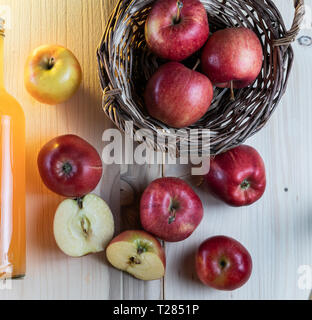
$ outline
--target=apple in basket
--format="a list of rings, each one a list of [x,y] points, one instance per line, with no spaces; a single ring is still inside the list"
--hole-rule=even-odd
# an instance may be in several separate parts
[[[201,61],[203,71],[216,86],[221,87],[243,88],[246,87],[254,82],[258,76],[261,70],[263,62],[263,51],[261,43],[256,34],[252,30],[242,27],[237,28],[230,28],[218,31],[211,36],[203,49]]]
[[[218,155],[210,160],[210,171],[204,178],[205,183],[208,187],[211,193],[229,205],[237,207],[250,205],[260,199],[264,193],[266,188],[266,176],[264,163],[258,152],[250,146],[242,145],[222,154]]]
[[[151,78],[148,82],[145,92],[144,97],[146,107],[149,114],[156,119],[166,124],[171,127],[178,128],[183,128],[192,125],[202,118],[208,110],[211,104],[213,97],[213,87],[209,79],[204,75],[198,72],[192,70],[177,62],[170,62],[161,66]]]
[[[204,45],[208,38],[209,34],[209,28],[207,12],[202,4],[199,0],[158,0],[155,3],[147,19],[145,27],[145,35],[147,43],[152,52],[161,58],[173,61],[180,61],[184,60],[200,49]]]

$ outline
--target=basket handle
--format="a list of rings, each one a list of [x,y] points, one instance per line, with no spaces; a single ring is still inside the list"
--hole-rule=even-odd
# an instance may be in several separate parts
[[[304,0],[293,0],[294,2],[295,11],[295,15],[291,29],[287,32],[285,37],[274,41],[274,46],[289,46],[291,43],[295,41],[298,34],[299,34],[301,25],[305,15],[305,11]]]

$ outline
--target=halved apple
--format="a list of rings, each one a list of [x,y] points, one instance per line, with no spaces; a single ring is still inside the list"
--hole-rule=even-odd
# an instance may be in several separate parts
[[[159,241],[149,234],[143,231],[139,231],[126,231],[115,238],[108,246],[106,252],[108,261],[117,269],[124,271],[141,280],[156,280],[164,277],[166,264],[165,253]]]
[[[104,251],[107,245],[114,235],[114,221],[112,213],[106,202],[96,195],[90,194],[83,198],[75,200],[67,199],[60,204],[56,212],[54,220],[54,235],[58,246],[64,253],[72,257],[80,257],[91,253],[95,253]]]

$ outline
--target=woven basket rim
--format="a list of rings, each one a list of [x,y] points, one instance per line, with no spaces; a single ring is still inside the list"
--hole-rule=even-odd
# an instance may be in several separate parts
[[[138,93],[133,91],[135,79],[133,77],[134,70],[139,63],[143,64],[144,75],[139,79],[140,83],[146,81],[151,75],[150,65],[157,69],[157,59],[144,51],[142,36],[142,25],[153,0],[137,0],[119,0],[109,19],[102,39],[97,52],[100,80],[103,93],[103,110],[121,131],[126,132],[126,121],[133,121],[135,132],[143,129],[149,131],[144,139],[150,146],[159,151],[180,154],[183,143],[188,145],[191,150],[193,146],[189,136],[189,129],[198,128],[202,137],[209,137],[209,145],[204,143],[203,148],[209,148],[209,153],[215,155],[228,150],[244,142],[263,128],[275,110],[286,90],[290,73],[293,65],[294,54],[291,45],[298,35],[305,12],[304,7],[304,0],[294,0],[295,14],[291,29],[287,30],[281,14],[272,0],[223,0],[225,13],[220,15],[222,23],[227,20],[231,21],[227,16],[232,12],[231,5],[241,12],[248,12],[249,18],[240,17],[244,23],[251,24],[248,19],[252,19],[256,31],[261,37],[264,48],[268,46],[272,54],[264,56],[263,75],[273,75],[270,79],[262,78],[257,81],[257,86],[243,89],[238,91],[236,103],[230,103],[224,98],[228,90],[219,90],[214,106],[203,119],[193,126],[186,128],[187,135],[179,135],[182,131],[174,128],[170,128],[149,117],[144,110]],[[213,7],[218,5],[222,8],[223,4],[218,0],[201,0],[204,5]],[[179,146],[170,146],[167,139],[173,136],[177,137],[181,142]],[[277,26],[266,26],[272,19],[278,20]],[[266,16],[257,17],[266,9],[270,9]],[[155,140],[155,135],[163,137],[161,142]],[[222,114],[218,114],[218,109],[222,104]],[[237,114],[241,111],[247,113],[241,117]],[[116,59],[117,54],[126,57]],[[137,29],[136,33],[132,30],[134,24]],[[272,33],[279,36],[272,39]],[[126,38],[132,36],[135,40]],[[118,33],[121,29],[124,33]],[[272,69],[272,73],[268,72]]]

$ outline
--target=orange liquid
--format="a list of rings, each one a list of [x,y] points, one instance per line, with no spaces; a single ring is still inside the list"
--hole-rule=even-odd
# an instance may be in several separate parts
[[[3,37],[0,33],[0,279],[17,278],[25,276],[26,267],[26,238],[25,215],[25,119],[23,111],[18,102],[5,91],[3,84]]]

